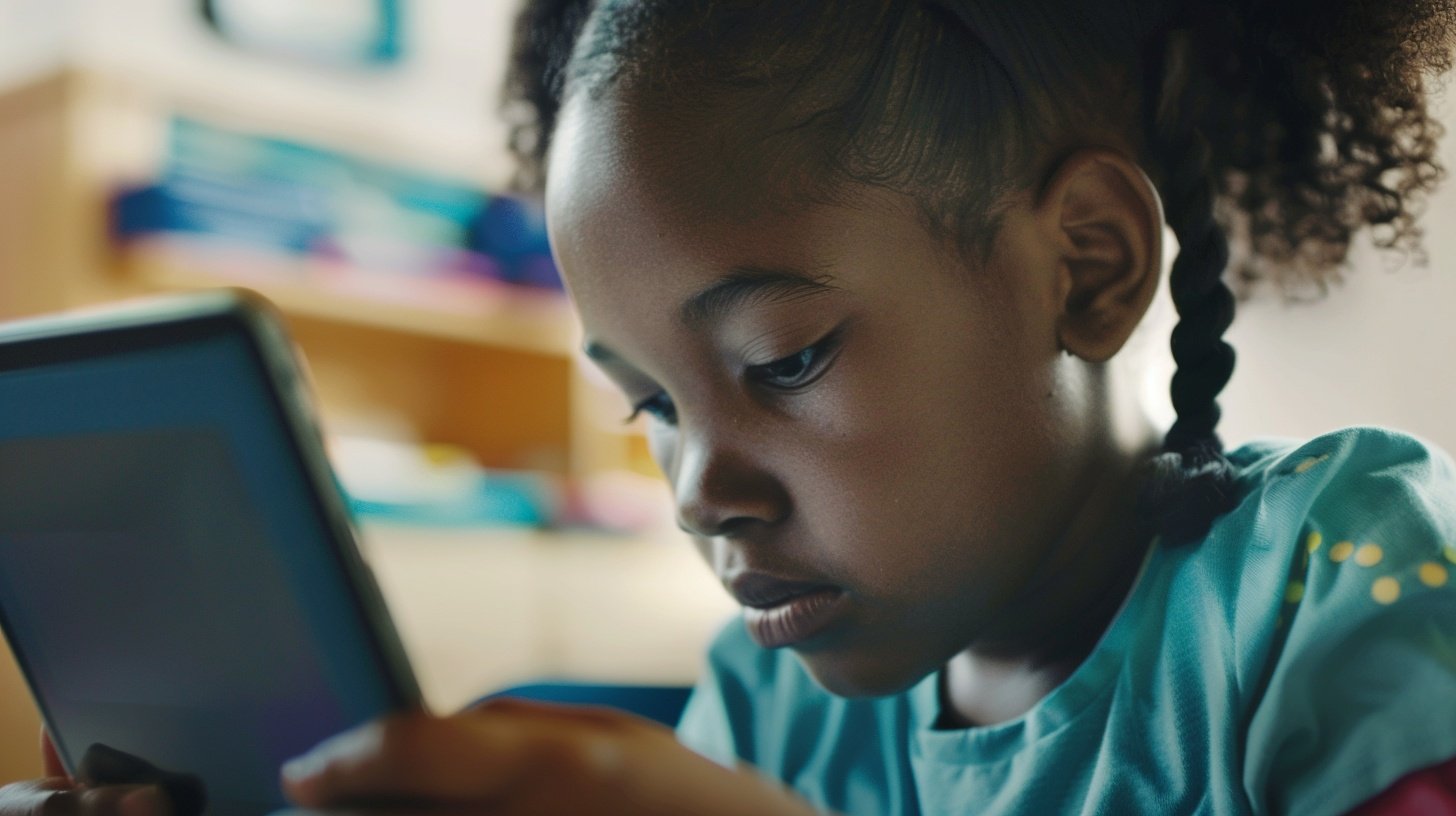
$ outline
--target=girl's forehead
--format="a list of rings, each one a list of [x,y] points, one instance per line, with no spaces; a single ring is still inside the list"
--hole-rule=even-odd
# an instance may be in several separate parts
[[[664,115],[609,99],[572,102],[564,109],[551,152],[546,195],[548,226],[570,283],[632,269],[637,279],[652,277],[660,285],[670,283],[656,273],[669,268],[686,286],[717,269],[772,259],[777,264],[810,265],[822,264],[820,241],[827,214],[743,158],[743,152],[724,149],[728,140],[704,123]]]
[[[793,215],[822,202],[809,193],[819,190],[815,168],[823,164],[823,157],[815,158],[815,146],[776,131],[769,116],[744,113],[741,101],[726,96],[711,102],[684,103],[630,90],[608,90],[599,95],[577,94],[569,98],[560,114],[549,159],[547,197],[563,204],[600,204],[639,194],[685,218],[747,225]]]

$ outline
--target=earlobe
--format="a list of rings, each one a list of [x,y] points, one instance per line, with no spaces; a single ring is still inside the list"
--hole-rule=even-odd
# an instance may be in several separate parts
[[[1162,208],[1152,183],[1136,163],[1124,155],[1105,148],[1080,149],[1062,160],[1044,185],[1036,205],[1040,228],[1046,232],[1058,254],[1058,343],[1067,352],[1090,362],[1110,360],[1123,346],[1145,314],[1157,290],[1161,266]]]

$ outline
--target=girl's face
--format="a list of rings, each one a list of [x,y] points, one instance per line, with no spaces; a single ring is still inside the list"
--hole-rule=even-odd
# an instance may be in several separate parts
[[[1025,203],[1012,203],[987,266],[972,268],[923,228],[913,201],[885,189],[849,185],[834,204],[808,205],[782,194],[784,179],[743,140],[728,137],[709,115],[693,118],[647,113],[611,95],[601,100],[574,99],[563,112],[553,147],[546,204],[553,245],[584,328],[588,352],[634,405],[649,414],[649,443],[674,495],[679,520],[719,578],[745,605],[777,608],[748,614],[750,629],[766,645],[791,645],[823,687],[846,696],[887,694],[905,688],[972,645],[991,648],[1022,626],[1076,491],[1092,464],[1069,452],[1089,450],[1086,385],[1059,353],[1054,323],[1058,295],[1054,261],[1026,234]],[[809,599],[785,603],[784,596],[807,591]]]

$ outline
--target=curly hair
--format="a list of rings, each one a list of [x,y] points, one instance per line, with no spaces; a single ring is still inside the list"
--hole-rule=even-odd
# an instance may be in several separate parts
[[[1216,431],[1221,413],[1216,399],[1234,371],[1234,351],[1222,337],[1234,318],[1236,286],[1269,278],[1288,292],[1337,280],[1355,234],[1369,226],[1375,245],[1422,259],[1418,215],[1443,173],[1436,151],[1442,128],[1428,111],[1428,81],[1450,68],[1456,33],[1456,0],[1379,3],[1357,0],[1021,0],[1015,4],[968,0],[598,0],[534,0],[522,11],[506,90],[520,187],[539,189],[557,113],[566,96],[638,88],[679,105],[711,106],[740,93],[775,103],[722,110],[778,150],[798,190],[830,197],[843,179],[892,188],[919,201],[928,228],[985,258],[996,233],[1006,192],[1035,186],[1067,151],[1089,141],[1120,144],[1135,152],[1157,187],[1180,248],[1169,282],[1179,321],[1171,340],[1177,371],[1171,388],[1177,418],[1145,480],[1141,511],[1153,530],[1177,541],[1197,538],[1236,501],[1234,473]]]
[[[1198,116],[1213,148],[1212,166],[1218,181],[1220,217],[1242,255],[1238,268],[1244,281],[1270,276],[1291,284],[1312,283],[1323,287],[1346,259],[1353,235],[1368,225],[1375,246],[1396,250],[1423,261],[1418,219],[1425,197],[1445,175],[1436,151],[1444,127],[1428,111],[1426,80],[1450,69],[1456,29],[1456,12],[1447,0],[1409,0],[1400,3],[1242,1],[1196,5],[1199,73],[1205,92]]]

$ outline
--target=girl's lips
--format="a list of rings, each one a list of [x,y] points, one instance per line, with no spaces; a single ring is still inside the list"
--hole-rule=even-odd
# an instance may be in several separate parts
[[[818,634],[834,622],[842,613],[846,606],[846,595],[842,589],[822,585],[776,602],[772,605],[746,606],[744,610],[744,620],[749,633],[758,644],[765,648],[780,648],[804,641]]]

